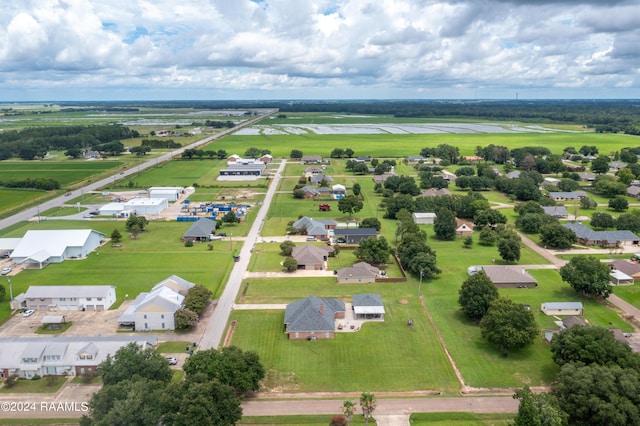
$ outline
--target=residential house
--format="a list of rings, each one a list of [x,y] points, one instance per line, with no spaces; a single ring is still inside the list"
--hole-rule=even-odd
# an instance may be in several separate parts
[[[520,178],[521,172],[520,170],[513,170],[505,175],[506,178],[509,179],[516,179]]]
[[[451,193],[448,189],[444,188],[437,189],[433,188],[429,188],[421,193],[420,196],[426,197],[445,196],[451,195]]]
[[[446,170],[442,170],[441,173],[443,179],[451,183],[456,181],[457,177],[455,174],[450,172]]]
[[[579,316],[583,315],[583,304],[580,302],[546,302],[541,304],[541,308],[542,312],[549,316],[565,316],[570,315],[575,316]]]
[[[623,259],[617,259],[609,264],[612,269],[620,271],[633,278],[634,281],[640,281],[640,265],[637,261],[635,262]]]
[[[383,173],[385,174],[378,175],[374,175],[373,178],[374,183],[384,183],[388,178],[392,176],[396,176],[396,174],[394,173]]]
[[[433,225],[436,217],[436,213],[430,212],[414,212],[412,215],[414,223],[422,225]]]
[[[360,262],[351,266],[337,270],[337,282],[340,284],[363,283],[372,284],[380,274],[380,269],[365,262]]]
[[[610,271],[610,281],[612,285],[634,285],[634,278],[619,270],[614,269]]]
[[[137,331],[166,330],[175,330],[175,320],[174,315],[183,305],[184,298],[186,293],[182,290],[176,291],[175,288],[192,287],[196,285],[180,279],[179,283],[175,275],[168,279],[155,285],[150,292],[143,292],[131,303],[122,315],[117,320],[121,327],[132,327]]]
[[[334,230],[337,226],[337,221],[330,219],[322,219],[318,220],[305,216],[304,216],[293,223],[293,227],[299,232],[303,232],[304,235],[313,236],[320,240],[325,241],[329,239],[329,230]]]
[[[569,223],[562,225],[571,230],[576,234],[579,243],[583,245],[596,245],[606,247],[617,247],[637,245],[640,241],[640,238],[632,232],[627,230],[614,230],[596,231],[589,228],[580,223]]]
[[[95,336],[88,338],[59,336],[52,337],[26,337],[0,338],[0,380],[14,375],[24,379],[30,379],[36,376],[54,375],[65,376],[81,376],[87,374],[94,374],[99,366],[109,355],[113,356],[121,348],[132,343],[136,344],[144,349],[148,347],[155,347],[157,343],[157,338],[150,336],[139,337],[127,336],[115,336],[111,337]]]
[[[629,186],[626,190],[626,195],[627,195],[634,198],[638,198],[640,195],[640,186],[639,186],[631,185],[633,186]]]
[[[322,156],[318,155],[303,155],[301,159],[301,163],[304,164],[321,164],[323,161]]]
[[[76,230],[28,230],[11,253],[12,262],[19,264],[23,264],[25,268],[42,268],[50,263],[60,263],[67,259],[85,258],[105,240],[105,234],[94,230],[86,229]]]
[[[371,158],[368,156],[359,156],[354,159],[354,160],[359,163],[366,163],[371,161]]]
[[[304,176],[308,178],[313,176],[316,175],[323,173],[321,168],[315,166],[311,166],[304,169]]]
[[[345,319],[345,303],[337,299],[329,298],[319,298],[314,296],[310,296],[303,299],[298,300],[287,305],[284,320],[285,331],[289,339],[305,339],[309,340],[322,339],[333,339],[335,335],[336,320]]]
[[[160,282],[155,285],[152,289],[152,291],[156,290],[161,287],[167,287],[179,294],[183,296],[186,296],[190,289],[196,285],[176,275],[171,275],[171,276]]]
[[[210,241],[212,236],[215,232],[216,226],[216,220],[205,217],[201,217],[195,222],[191,226],[182,236],[182,241],[185,242],[187,241],[198,242]]]
[[[320,191],[314,187],[306,185],[300,189],[305,192],[304,198],[313,198],[320,194]]]
[[[333,231],[335,239],[343,239],[346,244],[358,244],[364,239],[372,237],[377,238],[377,232],[375,228],[354,228],[352,229],[336,229]]]
[[[586,197],[586,193],[583,191],[570,191],[568,192],[550,192],[546,195],[550,198],[558,202],[567,201],[578,201],[582,198]]]
[[[476,165],[480,162],[484,160],[484,158],[480,156],[476,156],[474,155],[472,156],[464,156],[463,159],[467,162],[472,165]]]
[[[565,219],[567,218],[569,214],[565,206],[542,206],[544,213],[548,215],[553,216],[559,219]]]
[[[44,286],[32,286],[28,287],[27,291],[16,296],[11,302],[12,309],[28,309],[40,311],[103,311],[108,309],[116,302],[116,287],[108,285],[48,285]]]
[[[416,155],[414,156],[407,156],[404,161],[407,163],[414,163],[427,162],[429,159],[426,157],[420,155]]]
[[[537,286],[537,281],[521,267],[511,266],[505,266],[491,265],[489,266],[482,266],[482,269],[496,287],[503,288],[523,288],[527,287],[529,288]]]
[[[460,219],[456,218],[456,225],[457,223],[456,232],[456,236],[468,236],[474,233],[474,224],[470,222],[464,221]]]
[[[586,182],[591,182],[595,181],[596,177],[597,176],[593,173],[589,172],[582,172],[578,173],[579,176],[581,181]]]
[[[327,183],[327,184],[331,184],[333,182],[333,178],[324,174],[325,173],[320,173],[315,175],[311,176],[310,181],[311,184],[315,184],[317,185],[322,183],[323,181]]]
[[[330,246],[321,246],[306,244],[305,245],[293,247],[292,256],[296,261],[298,265],[298,269],[311,270],[326,270],[329,253],[333,252],[334,248]]]
[[[375,320],[380,321],[384,321],[385,310],[380,294],[358,294],[352,296],[352,308],[355,320],[365,320],[370,321]]]
[[[563,330],[564,329],[569,329],[576,326],[588,326],[588,323],[583,319],[579,317],[575,316],[570,316],[566,318],[563,318],[561,322]]]
[[[609,163],[609,170],[612,172],[616,172],[623,168],[627,167],[628,164],[625,162],[617,161],[613,161]]]

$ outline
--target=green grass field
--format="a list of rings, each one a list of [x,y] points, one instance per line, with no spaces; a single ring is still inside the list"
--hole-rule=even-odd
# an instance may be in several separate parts
[[[2,162],[2,168],[0,168],[0,181],[15,179],[20,180],[30,178],[52,178],[58,181],[64,187],[70,184],[121,166],[123,163],[120,161],[102,161],[70,160],[68,161],[51,161],[33,162],[22,161]]]

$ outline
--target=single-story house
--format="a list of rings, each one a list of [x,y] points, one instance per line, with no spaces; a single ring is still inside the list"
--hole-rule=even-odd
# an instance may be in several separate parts
[[[330,184],[333,182],[333,178],[323,173],[313,175],[310,179],[310,183],[315,184],[319,184],[324,181],[328,184]]]
[[[636,198],[638,198],[640,195],[640,186],[638,186],[632,185],[634,186],[629,186],[626,190],[626,194],[631,197]]]
[[[351,229],[336,229],[333,231],[335,239],[344,239],[346,244],[358,244],[364,239],[372,237],[377,238],[377,232],[375,228],[353,228]]]
[[[353,160],[359,163],[371,162],[371,158],[368,156],[358,156]]]
[[[579,317],[575,316],[568,316],[570,317],[563,318],[561,322],[562,323],[562,327],[563,329],[567,329],[571,328],[575,326],[589,326],[589,324],[583,319]]]
[[[517,179],[520,177],[521,173],[521,171],[517,170],[513,170],[505,175],[506,178],[509,179]]]
[[[636,281],[640,281],[640,265],[637,261],[635,262],[630,261],[623,259],[617,259],[609,264],[612,269],[618,270],[633,278],[635,282]]]
[[[562,225],[565,227],[572,230],[576,235],[579,243],[585,245],[596,245],[609,247],[626,246],[636,245],[640,242],[640,238],[632,232],[627,230],[616,230],[596,231],[589,228],[580,223],[569,223]]]
[[[336,320],[345,318],[345,303],[337,299],[329,298],[319,298],[314,296],[310,296],[303,299],[298,300],[287,305],[284,320],[285,332],[290,339],[305,339],[309,340],[322,339],[331,339],[335,337]]]
[[[465,156],[463,157],[465,161],[469,162],[470,164],[475,165],[484,160],[484,158],[480,156],[477,156],[473,155],[471,156]]]
[[[433,225],[436,217],[436,213],[430,212],[414,212],[412,215],[414,223],[422,225]]]
[[[596,177],[597,176],[593,173],[589,172],[582,172],[578,173],[579,176],[581,181],[586,182],[591,182],[595,181]]]
[[[546,195],[550,198],[556,201],[562,202],[563,201],[577,201],[582,198],[586,197],[586,193],[583,191],[568,191],[563,192],[550,192]]]
[[[628,164],[625,162],[617,161],[613,161],[609,163],[609,170],[615,172],[623,168],[627,167]]]
[[[313,236],[323,241],[328,240],[329,234],[329,230],[335,229],[337,226],[337,221],[330,219],[322,219],[318,220],[305,216],[304,216],[293,223],[293,227],[299,231],[304,230],[304,235]]]
[[[556,187],[560,181],[560,179],[549,177],[545,177],[543,181],[540,186],[542,187],[540,188],[555,187]]]
[[[108,309],[116,302],[116,287],[108,285],[80,285],[76,286],[68,285],[47,285],[45,286],[30,286],[25,293],[21,293],[14,298],[11,302],[12,309],[28,309],[42,311],[103,311]]]
[[[474,233],[474,224],[470,222],[464,221],[460,219],[456,218],[456,236],[468,236]]]
[[[373,177],[373,181],[376,183],[384,183],[388,178],[392,176],[396,176],[396,174],[394,173],[383,173],[385,174],[378,175],[374,175]]]
[[[176,280],[171,278],[180,278],[173,276],[169,279],[155,285],[151,291],[140,293],[124,312],[117,320],[121,327],[132,327],[137,331],[166,330],[175,330],[175,312],[182,307],[184,299],[183,291],[175,291]],[[192,287],[196,284],[189,283]],[[185,286],[180,284],[181,288]]]
[[[334,248],[330,246],[320,246],[305,244],[305,245],[293,247],[292,254],[291,254],[298,264],[298,269],[311,270],[325,270],[328,259],[330,253],[334,251]]]
[[[352,307],[355,320],[375,320],[384,321],[385,309],[380,295],[376,294],[358,294],[352,296]]]
[[[262,175],[266,171],[266,167],[265,163],[261,161],[253,162],[243,163],[239,162],[235,163],[231,163],[228,167],[220,170],[220,176],[258,176]]]
[[[420,196],[427,197],[442,196],[446,196],[451,195],[451,193],[448,189],[444,188],[438,189],[433,188],[429,188],[421,193]]]
[[[412,156],[409,156],[405,157],[405,162],[410,163],[415,163],[424,162],[428,161],[428,158],[420,155],[416,155]]]
[[[560,219],[563,218],[567,218],[569,214],[569,213],[565,206],[542,206],[545,215],[546,214]]]
[[[322,169],[318,167],[314,166],[311,166],[304,169],[304,176],[308,178],[309,177],[323,173]]]
[[[313,198],[320,194],[319,190],[314,187],[307,185],[306,185],[301,188],[301,190],[304,191],[304,198]]]
[[[304,164],[319,164],[323,162],[322,156],[318,155],[303,155],[301,159],[301,163]]]
[[[610,280],[611,284],[616,285],[634,285],[634,278],[619,270],[614,269],[610,271]]]
[[[86,229],[80,230],[28,230],[11,253],[12,262],[30,267],[41,268],[50,263],[60,263],[67,259],[85,258],[105,240],[105,234],[94,230]]]
[[[453,173],[450,172],[446,170],[442,170],[441,173],[442,176],[444,180],[446,180],[449,182],[455,182],[457,178],[457,176]]]
[[[568,315],[579,316],[583,315],[583,304],[580,302],[546,302],[541,304],[541,308],[542,312],[549,316],[563,316]]]
[[[15,375],[24,379],[30,379],[37,375],[41,377],[46,375],[77,376],[96,372],[97,368],[109,355],[113,356],[119,349],[133,342],[144,348],[157,346],[157,338],[150,336],[139,337],[127,336],[93,336],[89,338],[75,337],[66,337],[61,335],[53,337],[24,337],[0,338],[0,379]]]
[[[488,266],[482,266],[482,269],[496,287],[503,288],[511,288],[536,287],[538,282],[521,267],[513,266],[506,266],[490,265]]]
[[[183,187],[152,187],[148,189],[149,194],[149,198],[165,198],[169,201],[175,201],[179,199],[181,194],[185,192]]]
[[[183,234],[182,239],[183,242],[190,241],[198,241],[202,242],[211,240],[211,236],[215,233],[216,226],[216,222],[213,218],[201,217],[197,221],[192,223],[191,227]]]
[[[337,270],[337,281],[339,284],[362,283],[372,284],[380,274],[380,269],[365,262],[360,262],[351,266]]]

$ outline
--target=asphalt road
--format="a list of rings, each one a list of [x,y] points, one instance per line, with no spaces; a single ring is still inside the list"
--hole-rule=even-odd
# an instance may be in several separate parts
[[[249,126],[273,113],[275,110],[269,110],[268,112],[245,122],[241,123],[235,127],[205,138],[171,152],[145,162],[119,173],[84,186],[72,191],[67,195],[66,194],[44,202],[37,206],[27,209],[7,218],[0,220],[0,230],[22,221],[26,221],[49,209],[61,206],[70,200],[81,196],[85,193],[98,190],[118,180],[122,179],[159,164],[170,160],[175,156],[179,155],[187,149],[193,149],[228,135],[242,128]]]
[[[218,348],[223,339],[223,334],[245,274],[248,269],[251,253],[258,239],[267,213],[274,196],[286,164],[286,160],[283,159],[268,189],[264,200],[249,231],[239,254],[240,258],[238,262],[235,262],[231,273],[222,295],[219,300],[213,314],[209,319],[202,339],[199,344],[201,349]]]

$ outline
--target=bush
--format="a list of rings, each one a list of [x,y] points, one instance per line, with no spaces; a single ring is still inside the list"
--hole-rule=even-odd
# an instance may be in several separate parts
[[[187,240],[186,242],[185,240],[184,246],[187,247],[193,247],[193,241],[189,240]]]

